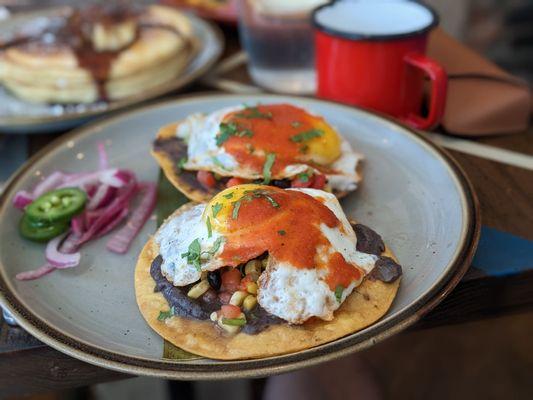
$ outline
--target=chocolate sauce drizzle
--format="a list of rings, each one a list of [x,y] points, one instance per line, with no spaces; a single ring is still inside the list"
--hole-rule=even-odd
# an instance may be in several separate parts
[[[88,71],[91,75],[98,91],[98,101],[109,101],[106,86],[113,62],[120,54],[136,42],[143,28],[158,28],[170,30],[180,36],[180,32],[174,28],[167,25],[150,22],[145,23],[141,22],[142,8],[138,6],[126,5],[120,1],[117,3],[94,5],[79,9],[75,9],[67,16],[59,18],[55,16],[46,27],[40,31],[29,34],[19,34],[4,42],[0,41],[0,51],[15,46],[42,51],[46,51],[46,45],[58,47],[65,46],[72,50],[80,67]],[[95,48],[91,39],[93,27],[97,24],[107,27],[122,23],[130,20],[135,20],[135,34],[133,40],[122,48],[111,51],[102,51]]]
[[[99,51],[95,49],[91,40],[91,31],[94,25],[99,23],[105,26],[111,26],[118,23],[124,22],[131,18],[137,19],[139,14],[132,9],[127,7],[111,6],[109,7],[103,6],[93,6],[85,10],[74,12],[67,22],[67,33],[73,34],[78,40],[71,47],[75,54],[78,61],[79,66],[90,72],[97,86],[99,99],[107,102],[108,98],[105,86],[109,76],[113,60],[123,51],[133,44],[138,39],[140,27],[136,23],[134,39],[129,44],[124,47],[114,51]]]

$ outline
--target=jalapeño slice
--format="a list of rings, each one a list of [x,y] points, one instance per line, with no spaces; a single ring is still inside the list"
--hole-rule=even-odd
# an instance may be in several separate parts
[[[65,221],[60,221],[52,223],[35,222],[28,217],[27,214],[24,214],[19,225],[19,229],[21,236],[29,240],[40,242],[46,242],[68,230],[69,224]]]
[[[51,191],[39,197],[26,207],[26,213],[29,218],[34,221],[50,223],[60,221],[66,221],[83,210],[87,197],[84,191],[76,188],[63,188]]]

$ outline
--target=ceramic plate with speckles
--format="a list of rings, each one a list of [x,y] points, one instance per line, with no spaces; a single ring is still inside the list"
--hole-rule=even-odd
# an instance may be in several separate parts
[[[180,89],[205,74],[214,64],[221,55],[224,45],[224,37],[216,26],[195,16],[188,14],[197,44],[196,53],[179,76],[170,81],[138,94],[119,100],[107,102],[99,102],[91,104],[77,104],[67,105],[30,103],[17,98],[0,85],[0,132],[14,134],[35,134],[70,129],[98,116],[132,106]],[[65,7],[59,7],[45,10],[18,14],[3,22],[0,31],[0,43],[30,21],[37,25],[42,24],[48,17],[60,15],[65,12]]]
[[[362,110],[317,100],[276,96],[211,95],[186,97],[129,112],[79,129],[55,141],[30,160],[11,180],[0,200],[0,301],[30,333],[54,348],[91,363],[125,372],[183,379],[209,379],[258,376],[282,372],[332,359],[369,346],[409,326],[439,302],[456,284],[468,266],[477,243],[479,224],[476,202],[471,186],[455,162],[444,152],[416,133],[389,120]],[[97,165],[96,142],[105,141],[112,165],[133,169],[142,180],[158,180],[159,169],[149,153],[151,143],[159,127],[198,111],[207,112],[237,104],[288,102],[305,107],[325,117],[349,140],[354,148],[365,154],[363,185],[342,201],[346,214],[379,231],[404,266],[404,275],[398,295],[388,313],[374,325],[336,341],[293,354],[257,360],[226,362],[205,359],[179,360],[164,358],[163,340],[147,326],[136,305],[133,282],[135,261],[145,241],[157,228],[154,219],[148,222],[126,255],[121,256],[105,251],[105,239],[95,241],[82,248],[82,261],[78,268],[54,272],[36,281],[19,282],[13,278],[19,272],[40,266],[43,260],[43,246],[19,239],[17,228],[20,213],[11,207],[14,192],[34,185],[42,175],[57,169],[72,172],[93,168]]]

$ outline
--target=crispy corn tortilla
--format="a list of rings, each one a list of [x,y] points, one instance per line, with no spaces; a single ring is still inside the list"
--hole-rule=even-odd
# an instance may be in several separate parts
[[[279,324],[271,326],[258,334],[252,335],[241,333],[231,336],[225,335],[210,320],[202,321],[174,316],[164,321],[158,321],[159,312],[169,310],[169,305],[161,292],[154,292],[155,283],[150,274],[150,267],[153,260],[159,253],[158,246],[152,237],[144,247],[139,257],[135,272],[135,287],[137,303],[143,316],[152,329],[171,343],[189,352],[213,359],[230,360],[269,357],[303,350],[332,341],[360,330],[372,324],[384,315],[392,304],[400,284],[400,279],[388,284],[380,281],[367,279],[350,295],[336,312],[333,321],[311,320],[302,325]],[[189,203],[178,209],[170,218],[174,217],[191,208],[193,204]],[[382,255],[396,259],[388,247]]]
[[[196,178],[196,171],[181,171],[178,173],[177,160],[164,151],[156,151],[152,148],[151,153],[157,161],[169,181],[179,190],[191,200],[201,202],[209,201],[215,195],[226,187],[221,185],[209,190],[202,186]],[[176,138],[176,130],[181,121],[161,127],[157,135],[156,140],[163,140],[172,138]],[[187,157],[187,144],[183,141],[179,141],[179,150],[182,157]],[[350,192],[346,191],[334,191],[333,193],[339,199],[344,197]]]

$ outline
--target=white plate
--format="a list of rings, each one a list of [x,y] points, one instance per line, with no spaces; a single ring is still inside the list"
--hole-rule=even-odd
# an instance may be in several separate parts
[[[444,297],[458,281],[468,266],[477,242],[479,223],[475,198],[468,182],[453,160],[442,151],[419,135],[395,123],[365,111],[317,100],[266,95],[261,96],[209,95],[184,98],[137,110],[82,128],[57,140],[33,158],[13,177],[0,201],[0,302],[10,310],[24,328],[41,340],[62,351],[89,362],[129,373],[155,375],[173,378],[191,379],[254,376],[277,373],[326,360],[366,347],[412,324]],[[363,185],[341,202],[348,214],[379,232],[403,264],[404,274],[398,295],[391,309],[380,321],[361,331],[331,343],[289,355],[250,361],[223,362],[201,359],[185,361],[163,359],[163,340],[148,327],[137,308],[134,295],[133,274],[136,258],[143,244],[156,227],[154,220],[148,222],[126,256],[119,256],[105,251],[103,239],[82,248],[82,263],[77,269],[57,271],[37,281],[19,282],[14,279],[16,273],[39,266],[43,260],[43,246],[29,243],[19,238],[16,227],[21,214],[10,205],[15,191],[33,186],[40,175],[59,169],[72,172],[95,168],[97,163],[96,142],[106,140],[112,165],[133,169],[141,179],[157,180],[159,169],[148,153],[158,128],[195,112],[207,112],[232,105],[291,101],[326,117],[357,150],[365,154]]]

